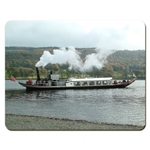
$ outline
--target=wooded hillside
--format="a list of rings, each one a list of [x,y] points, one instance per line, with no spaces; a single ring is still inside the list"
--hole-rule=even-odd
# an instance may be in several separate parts
[[[93,71],[85,73],[85,74],[78,72],[74,70],[68,70],[69,65],[67,63],[62,65],[56,64],[49,64],[43,69],[42,67],[40,70],[40,74],[44,76],[47,72],[48,71],[52,70],[57,71],[60,75],[61,78],[76,77],[88,77],[92,76],[93,77],[112,76],[112,77],[117,79],[124,78],[130,78],[132,74],[133,71],[139,79],[145,79],[145,75],[146,63],[145,59],[146,59],[144,50],[136,50],[132,51],[126,50],[118,50],[112,54],[107,57],[107,64],[106,62],[101,70],[94,68]],[[44,50],[47,50],[53,53],[53,49],[58,49],[58,47],[42,47],[38,48],[28,47],[6,47],[5,50],[5,78],[9,78],[12,75],[16,77],[17,78],[21,77],[26,78],[30,78],[28,77],[35,78],[36,76],[35,65],[39,60]],[[76,48],[77,51],[80,52],[80,57],[84,60],[86,56],[87,55],[91,53],[95,52],[95,48]]]

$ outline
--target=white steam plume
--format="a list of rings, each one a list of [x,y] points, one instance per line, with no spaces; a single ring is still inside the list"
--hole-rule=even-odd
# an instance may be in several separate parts
[[[36,63],[35,67],[41,67],[39,66],[45,67],[48,63],[55,64],[63,64],[67,62],[69,63],[69,69],[71,69],[73,68],[82,72],[90,71],[94,67],[98,69],[101,69],[106,61],[107,56],[112,52],[107,50],[107,51],[102,50],[98,49],[96,49],[96,53],[94,53],[87,55],[84,62],[82,60],[79,55],[79,54],[75,49],[74,47],[69,47],[66,49],[67,48],[54,49],[52,54],[48,51],[44,51],[42,56],[40,57],[40,61]]]

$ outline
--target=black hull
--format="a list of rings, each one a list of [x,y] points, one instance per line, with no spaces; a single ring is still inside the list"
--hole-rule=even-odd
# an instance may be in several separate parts
[[[103,89],[118,88],[124,88],[128,86],[134,82],[135,80],[135,78],[129,82],[121,83],[117,84],[105,85],[98,85],[82,86],[41,86],[43,85],[39,86],[35,85],[31,85],[19,82],[19,84],[25,87],[26,87],[27,90],[60,90],[75,89]]]

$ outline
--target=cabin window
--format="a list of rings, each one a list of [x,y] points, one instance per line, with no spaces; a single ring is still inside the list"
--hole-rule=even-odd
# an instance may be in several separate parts
[[[103,81],[103,84],[107,84],[107,81]]]
[[[90,85],[94,85],[94,81],[90,81],[89,84]]]
[[[80,82],[75,82],[75,85],[78,86],[80,85]]]
[[[101,81],[97,81],[96,84],[96,85],[100,85],[101,83]]]
[[[82,82],[83,87],[84,86],[87,85],[87,82]]]

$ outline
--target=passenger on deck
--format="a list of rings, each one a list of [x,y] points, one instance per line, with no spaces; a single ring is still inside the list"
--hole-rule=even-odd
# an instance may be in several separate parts
[[[32,84],[32,79],[30,79],[25,83],[29,84]]]
[[[126,82],[125,78],[122,82]]]
[[[115,79],[114,84],[118,84],[116,80]]]
[[[48,83],[48,79],[46,77],[45,79],[45,83]]]

